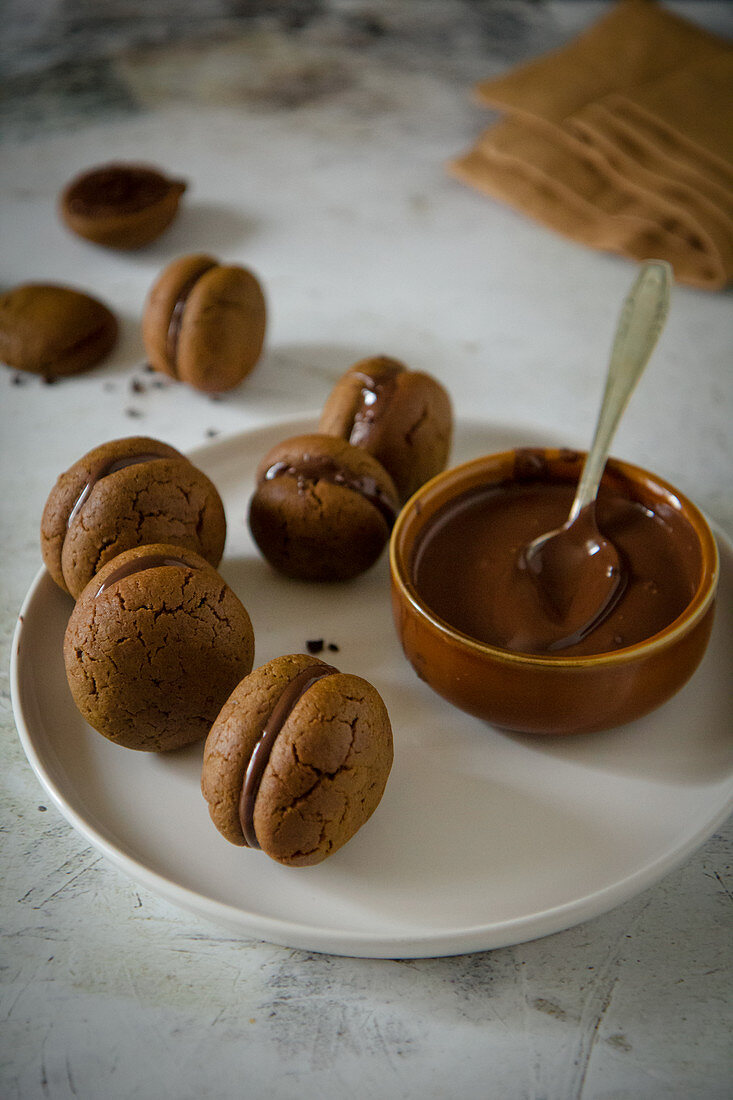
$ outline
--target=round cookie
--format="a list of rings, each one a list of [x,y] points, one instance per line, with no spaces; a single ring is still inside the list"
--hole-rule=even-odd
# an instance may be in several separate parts
[[[126,250],[140,248],[160,236],[173,220],[186,185],[183,181],[170,179],[155,168],[140,164],[112,163],[88,170],[76,177],[64,188],[59,199],[59,210],[62,220],[74,233],[94,243],[116,249]]]
[[[345,844],[369,818],[381,800],[393,761],[392,729],[385,706],[374,686],[358,676],[343,673],[313,656],[298,654],[278,658],[256,669],[236,687],[213,724],[203,749],[202,788],[213,823],[225,838],[235,845],[259,848],[276,861],[293,867],[319,863]]]
[[[435,378],[424,372],[410,370],[398,360],[385,356],[376,356],[356,362],[338,381],[325,403],[319,423],[319,431],[339,436],[367,450],[379,460],[392,476],[403,503],[427,480],[444,469],[450,453],[453,424],[451,401],[446,390]]]
[[[256,475],[256,487],[250,502],[248,520],[253,538],[266,559],[280,572],[295,578],[326,581],[349,579],[368,569],[379,557],[387,541],[399,507],[396,488],[391,478],[378,461],[367,452],[337,437],[314,433],[292,437],[273,447],[260,462]]]
[[[83,590],[71,614],[65,635],[63,651],[68,683],[75,704],[86,721],[106,738],[126,748],[155,752],[170,751],[205,737],[226,699],[253,665],[254,639],[248,612],[217,571],[196,553],[172,544],[155,544],[126,551],[107,563]]]
[[[61,285],[28,283],[17,286],[0,297],[0,360],[17,369],[53,378],[72,375],[89,369],[103,360],[115,345],[118,335],[118,324],[114,315],[103,303],[81,291]]]
[[[236,265],[223,265],[207,254],[194,254],[181,257],[166,267],[151,288],[144,309],[142,324],[143,339],[150,362],[156,370],[206,392],[224,392],[239,384],[253,369],[261,354],[266,330],[266,303],[260,282],[250,270]]]
[[[197,551],[215,567],[222,558],[226,533],[226,521],[222,500],[214,484],[179,451],[160,441],[145,437],[128,437],[103,444],[88,452],[59,477],[46,502],[41,520],[41,547],[44,564],[57,585],[76,598],[100,567],[124,550],[147,543],[168,542]]]

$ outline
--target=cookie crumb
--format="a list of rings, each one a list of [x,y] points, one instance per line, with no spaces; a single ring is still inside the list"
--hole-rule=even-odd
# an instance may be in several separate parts
[[[339,646],[336,644],[332,642],[328,644],[328,650],[332,652],[339,652]]]
[[[47,807],[44,805],[40,805],[39,804],[38,809],[41,812],[45,812],[47,811]]]
[[[129,407],[124,410],[126,416],[135,418],[139,418],[143,415],[141,411],[133,407]]]
[[[155,373],[155,367],[151,363],[147,362],[143,364],[143,370],[149,373]]]
[[[11,383],[17,386],[25,384],[27,382],[27,378],[24,374],[16,373],[11,378]]]
[[[57,376],[50,374],[43,375],[42,381],[46,385],[51,385],[56,384],[58,380]]]
[[[133,379],[130,383],[130,390],[134,393],[145,393],[146,389],[145,385],[138,379]]]
[[[208,428],[206,431],[206,436],[210,438],[217,436],[219,433],[219,429],[213,428]]]

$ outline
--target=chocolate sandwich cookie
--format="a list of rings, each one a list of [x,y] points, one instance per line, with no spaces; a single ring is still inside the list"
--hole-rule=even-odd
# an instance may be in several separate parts
[[[0,360],[17,369],[43,375],[52,378],[71,375],[87,370],[99,363],[110,353],[118,338],[118,324],[114,315],[103,303],[83,292],[61,285],[28,283],[17,286],[0,297]]]
[[[255,670],[236,687],[214,722],[205,744],[201,788],[215,826],[231,844],[259,849],[278,862],[294,867],[319,863],[344,845],[372,815],[382,797],[393,761],[392,729],[384,702],[374,687],[361,677],[343,673],[313,656],[298,654],[277,658]]]
[[[75,704],[87,723],[108,739],[127,748],[155,752],[171,751],[204,737],[232,690],[252,668],[254,648],[252,625],[246,609],[215,569],[198,554],[171,544],[156,544],[128,550],[107,563],[83,590],[71,614],[65,635],[63,651],[68,683]]]
[[[97,570],[122,551],[148,543],[166,542],[193,549],[216,567],[221,559],[226,536],[226,520],[221,496],[209,478],[176,449],[160,441],[145,437],[129,437],[102,444],[87,453],[59,477],[47,500],[41,522],[41,548],[44,563],[56,584],[76,598]]]
[[[367,450],[379,460],[392,476],[403,502],[427,480],[444,469],[450,453],[453,423],[451,400],[445,388],[433,377],[426,373],[409,369],[398,360],[385,356],[377,356],[356,362],[339,380],[325,403],[319,424],[319,431],[339,436]]]
[[[64,189],[59,199],[59,210],[62,220],[74,233],[94,243],[117,249],[136,249],[159,237],[176,216],[180,199],[186,188],[185,182],[170,178],[151,166],[128,163],[112,163],[87,170],[73,179]]]
[[[264,556],[276,569],[289,576],[309,580],[344,580],[362,573],[378,559],[389,537],[399,506],[396,488],[390,476],[372,455],[340,438],[314,433],[292,437],[272,448],[260,462],[256,475],[256,487],[249,506],[249,525],[253,538]]]
[[[194,254],[179,258],[165,268],[150,290],[145,306],[142,323],[142,335],[150,362],[156,370],[206,392],[224,392],[239,384],[253,369],[261,354],[266,328],[266,304],[261,284],[255,275],[244,267],[222,264],[207,254]]]

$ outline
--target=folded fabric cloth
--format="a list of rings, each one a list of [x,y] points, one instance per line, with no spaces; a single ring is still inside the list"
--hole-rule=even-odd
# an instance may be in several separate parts
[[[503,120],[482,134],[472,149],[450,162],[449,169],[457,177],[576,240],[638,260],[657,258],[669,260],[679,281],[707,289],[722,289],[733,277],[733,46],[648,0],[621,0],[597,23],[566,46],[495,79],[480,82],[476,90],[481,103],[505,112]]]

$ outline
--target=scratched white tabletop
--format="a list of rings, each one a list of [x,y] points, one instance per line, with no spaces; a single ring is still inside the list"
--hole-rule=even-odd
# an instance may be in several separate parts
[[[566,40],[607,7],[593,2],[405,3],[239,5],[225,1],[110,4],[43,2],[8,5],[1,49],[8,95],[0,106],[0,280],[3,289],[28,280],[66,282],[104,298],[121,317],[121,340],[109,360],[88,374],[52,384],[0,368],[0,456],[2,460],[1,745],[2,823],[0,1092],[4,1098],[316,1097],[607,1100],[626,1097],[704,1100],[730,1095],[730,825],[723,824],[660,879],[601,915],[528,942],[432,958],[358,958],[267,942],[202,917],[128,875],[70,822],[37,779],[16,732],[9,687],[11,643],[21,604],[40,567],[38,528],[43,503],[58,473],[95,444],[130,433],[152,435],[191,451],[318,409],[338,375],[361,356],[384,352],[437,375],[450,389],[458,417],[486,423],[486,441],[545,437],[584,447],[594,421],[614,322],[634,270],[620,258],[587,251],[451,181],[444,162],[469,144],[489,117],[469,98],[473,81]],[[668,326],[616,438],[614,453],[663,475],[695,500],[728,537],[733,531],[729,296],[676,287]],[[202,250],[252,267],[263,279],[271,312],[266,351],[252,377],[217,401],[176,384],[156,386],[146,368],[138,321],[146,292],[163,265],[182,252]],[[130,255],[105,252],[70,236],[55,215],[56,195],[77,170],[117,158],[148,160],[188,179],[190,186],[177,223],[154,246]],[[669,5],[722,34],[733,30],[731,8],[723,2]]]

